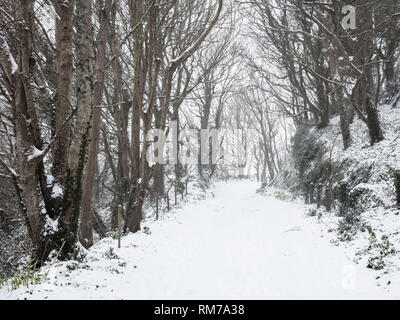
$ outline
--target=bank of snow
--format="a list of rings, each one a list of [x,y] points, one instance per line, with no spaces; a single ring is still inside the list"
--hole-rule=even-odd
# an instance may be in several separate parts
[[[375,270],[379,283],[390,286],[393,278],[399,277],[400,269],[400,209],[396,205],[395,172],[400,169],[400,110],[389,105],[379,106],[379,115],[385,139],[370,147],[367,126],[357,117],[351,127],[352,144],[347,150],[343,150],[342,138],[340,134],[339,117],[333,118],[329,126],[323,129],[313,129],[298,135],[297,143],[298,149],[292,161],[278,178],[275,184],[278,188],[287,188],[293,193],[314,203],[307,208],[309,212],[332,233],[332,240],[352,254],[351,258],[360,265]],[[326,207],[327,203],[333,209],[327,213]],[[279,195],[278,191],[269,191],[275,193]]]
[[[121,249],[117,249],[117,242],[111,238],[102,240],[89,250],[82,262],[57,262],[45,267],[42,272],[47,274],[41,284],[28,288],[23,288],[10,292],[6,289],[0,290],[0,298],[11,299],[228,299],[301,299],[400,298],[400,281],[393,278],[391,286],[378,286],[375,272],[353,262],[351,256],[343,248],[331,243],[323,225],[306,216],[303,205],[298,203],[286,202],[256,194],[257,184],[250,181],[217,183],[215,190],[215,197],[189,204],[156,222],[148,220],[143,231],[123,237]]]

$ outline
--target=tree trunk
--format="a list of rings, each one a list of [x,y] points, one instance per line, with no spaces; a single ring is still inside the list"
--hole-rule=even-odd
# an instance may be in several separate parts
[[[89,140],[89,135],[93,113],[92,100],[93,68],[93,55],[92,40],[93,36],[91,20],[92,14],[91,1],[78,1],[76,8],[77,19],[76,20],[77,38],[76,42],[77,58],[76,65],[78,86],[76,99],[78,108],[76,116],[76,122],[70,148],[68,151],[68,166],[66,171],[66,175],[64,189],[64,195],[60,220],[60,236],[64,244],[62,252],[63,258],[67,258],[68,254],[72,252],[77,240],[78,226],[80,214],[80,208],[82,197],[82,186],[87,153]]]
[[[101,111],[104,83],[104,77],[106,46],[106,13],[100,4],[102,3],[99,0],[100,18],[100,37],[97,49],[97,54],[95,72],[94,98],[93,105],[94,103],[93,121],[90,136],[90,140],[88,150],[88,157],[84,179],[83,186],[81,210],[81,215],[80,236],[84,246],[89,247],[93,245],[93,218],[94,210],[92,205],[93,189],[97,167],[100,135],[101,119]],[[100,234],[100,236],[104,236],[104,234]]]
[[[341,133],[343,142],[343,146],[345,150],[349,148],[351,144],[351,136],[349,122],[349,117],[346,111],[346,107],[344,102],[343,87],[342,89],[341,87],[337,89],[336,96],[336,100],[339,112]]]
[[[376,104],[372,101],[371,97],[374,96],[373,83],[370,67],[367,68],[369,69],[366,73],[363,83],[365,86],[364,92],[365,98],[364,97],[365,105],[365,110],[367,115],[368,125],[369,132],[371,145],[372,145],[383,140],[384,138],[381,127],[378,114],[378,110],[376,108]]]
[[[73,21],[75,6],[75,0],[62,1],[60,0],[52,0],[57,14],[56,23],[56,60],[58,80],[57,78],[58,85],[56,107],[55,113],[56,131],[61,130],[64,122],[67,118],[70,112],[71,108],[72,80],[73,70]],[[65,126],[58,138],[53,151],[53,166],[52,170],[57,182],[63,184],[65,172],[66,172],[70,133],[69,126]]]

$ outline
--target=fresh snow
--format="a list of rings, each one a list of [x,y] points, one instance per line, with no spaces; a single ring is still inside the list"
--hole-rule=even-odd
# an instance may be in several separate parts
[[[53,185],[52,192],[52,198],[59,198],[63,195],[63,191],[62,187],[58,184],[57,183]]]
[[[44,231],[44,236],[46,236],[50,234],[52,234],[58,231],[58,219],[56,220],[51,219],[47,214],[45,217],[45,219],[46,219]]]
[[[11,73],[14,74],[18,71],[18,65],[15,60],[13,56],[6,40],[3,34],[1,32],[0,35],[0,41],[1,39],[0,49],[2,49],[3,53],[6,55],[11,66]]]
[[[52,198],[60,198],[63,194],[63,190],[61,186],[57,183],[55,183],[55,179],[54,176],[50,175],[47,175],[46,178],[47,187],[50,188],[52,188]],[[49,220],[51,220],[50,218]]]
[[[28,161],[31,161],[40,157],[43,155],[43,151],[42,151],[38,149],[34,146],[32,146],[30,150],[28,155],[27,156]]]
[[[47,175],[46,178],[46,182],[48,187],[51,187],[53,184],[55,180],[54,176],[52,175]]]
[[[306,217],[303,204],[292,202],[284,202],[277,199],[256,194],[257,183],[249,181],[218,182],[215,187],[215,197],[189,204],[167,216],[162,216],[160,221],[146,221],[144,231],[123,237],[121,249],[117,249],[117,241],[110,238],[103,239],[88,251],[84,262],[54,262],[45,267],[41,273],[46,273],[46,279],[39,285],[10,292],[6,288],[0,289],[0,299],[221,299],[365,299],[400,298],[400,282],[393,280],[391,286],[378,286],[376,272],[366,269],[364,265],[354,263],[344,247],[334,245],[328,240],[329,236],[314,218]]]

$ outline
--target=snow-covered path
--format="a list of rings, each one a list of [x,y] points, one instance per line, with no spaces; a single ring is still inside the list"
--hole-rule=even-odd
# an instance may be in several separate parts
[[[21,289],[11,294],[4,290],[0,290],[0,298],[5,298],[94,299],[290,299],[310,299],[388,298],[388,294],[384,289],[376,286],[375,273],[353,263],[346,255],[342,247],[335,247],[325,238],[321,238],[320,228],[316,221],[305,217],[302,206],[256,195],[257,184],[252,181],[217,183],[215,198],[188,205],[177,212],[176,217],[148,224],[151,234],[140,233],[123,238],[123,248],[114,250],[120,259],[111,260],[104,258],[104,252],[117,243],[107,238],[90,250],[86,269],[67,271],[64,265],[52,267],[48,275],[50,280],[32,289]]]

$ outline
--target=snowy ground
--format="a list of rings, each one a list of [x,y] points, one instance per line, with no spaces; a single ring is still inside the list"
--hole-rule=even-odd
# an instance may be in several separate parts
[[[342,246],[335,246],[328,240],[329,236],[314,219],[305,217],[303,205],[256,195],[257,184],[249,181],[241,182],[217,183],[214,198],[187,205],[162,221],[146,223],[146,231],[123,238],[123,249],[116,249],[116,240],[104,239],[89,251],[84,262],[56,263],[46,268],[47,278],[39,285],[10,292],[6,288],[0,289],[0,299],[215,299],[363,299],[400,298],[400,281],[393,280],[390,286],[378,286],[376,271],[369,270],[363,265],[352,262],[353,256]]]

